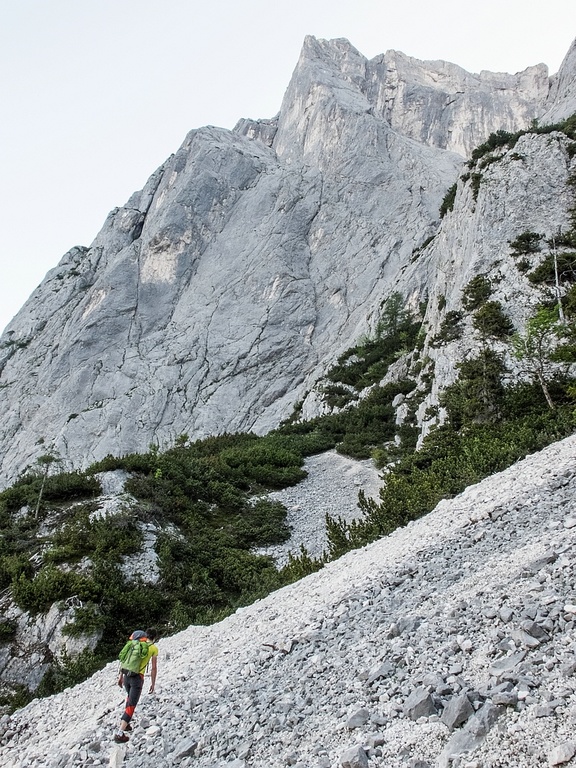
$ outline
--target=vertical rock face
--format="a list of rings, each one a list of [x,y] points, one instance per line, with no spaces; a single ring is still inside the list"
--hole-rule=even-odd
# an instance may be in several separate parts
[[[454,151],[466,156],[493,131],[499,129],[513,131],[528,125],[538,114],[538,107],[547,96],[549,87],[547,66],[541,64],[514,75],[483,71],[479,74],[471,74],[456,65],[441,61],[420,62],[393,50],[369,63],[370,91],[376,110],[393,128],[417,141],[437,147]]]
[[[546,104],[546,112],[541,116],[544,123],[551,124],[568,117],[576,112],[576,39],[572,44],[565,58],[558,73],[551,78],[551,84],[548,98]]]
[[[369,62],[345,40],[324,41],[308,38],[277,117],[268,121],[241,121],[233,132],[210,127],[190,132],[180,148],[123,207],[113,210],[90,248],[74,247],[49,274],[7,329],[0,342],[0,474],[11,479],[50,444],[76,467],[107,454],[144,450],[152,442],[167,443],[183,432],[195,437],[240,430],[268,431],[292,411],[339,353],[375,324],[382,301],[396,289],[417,300],[424,292],[440,294],[438,264],[450,263],[453,251],[446,233],[422,263],[414,262],[413,251],[439,229],[439,205],[448,187],[457,179],[464,155],[493,130],[522,128],[544,111],[569,102],[575,68],[570,54],[549,98],[547,71],[543,64],[513,76],[489,73],[471,75],[446,62],[420,62],[392,51]]]
[[[570,231],[570,209],[574,204],[574,191],[568,181],[576,166],[569,149],[574,143],[559,131],[548,134],[527,133],[519,138],[513,149],[502,149],[498,162],[491,163],[482,170],[478,189],[474,191],[472,182],[464,176],[458,180],[454,209],[445,216],[434,239],[406,269],[403,276],[406,285],[421,286],[421,292],[428,291],[428,301],[425,322],[429,330],[425,353],[435,361],[435,378],[430,399],[421,406],[422,415],[429,404],[436,403],[438,391],[456,378],[455,362],[463,359],[473,350],[480,351],[482,343],[467,317],[461,339],[437,347],[429,342],[438,332],[448,312],[461,310],[463,289],[475,275],[483,274],[489,279],[493,289],[491,299],[500,302],[516,328],[523,328],[543,296],[517,267],[517,260],[511,254],[510,243],[525,231],[537,232],[550,240],[560,231]],[[504,352],[507,344],[501,343],[500,351]]]

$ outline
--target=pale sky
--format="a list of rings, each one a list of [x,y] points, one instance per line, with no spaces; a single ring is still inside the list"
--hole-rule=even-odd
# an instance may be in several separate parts
[[[445,59],[476,73],[483,69],[513,73],[543,61],[555,73],[576,34],[576,1],[550,0],[539,2],[488,0],[472,5],[456,0],[295,0],[274,3],[270,0],[0,0],[0,166],[3,179],[0,185],[0,327],[1,331],[48,272],[72,245],[90,245],[111,209],[124,204],[134,191],[142,188],[150,174],[179,146],[188,130],[210,124],[232,129],[239,118],[270,118],[278,112],[306,34],[326,39],[345,37],[368,59],[393,48],[420,59]]]

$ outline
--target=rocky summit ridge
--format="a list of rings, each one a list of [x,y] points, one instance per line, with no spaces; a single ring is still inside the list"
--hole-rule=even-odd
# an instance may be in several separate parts
[[[525,129],[536,118],[560,120],[576,110],[574,45],[554,78],[542,64],[513,75],[483,72],[473,75],[452,64],[417,60],[392,51],[367,61],[347,40],[323,41],[308,37],[277,117],[269,120],[241,120],[233,131],[210,127],[190,131],[182,145],[122,207],[113,209],[91,246],[72,248],[49,274],[7,328],[0,341],[0,478],[9,482],[48,448],[76,468],[107,455],[145,450],[151,443],[167,445],[184,432],[193,438],[233,431],[267,432],[290,414],[299,402],[304,417],[321,413],[318,384],[337,356],[376,326],[383,302],[396,290],[415,308],[431,296],[442,296],[446,311],[458,306],[462,286],[477,272],[512,273],[507,243],[529,226],[548,236],[567,224],[569,159],[563,137],[526,136],[523,146],[486,170],[479,191],[458,179],[465,157],[493,131]],[[422,411],[454,377],[455,349],[446,354],[425,349],[436,365],[434,390]],[[507,294],[519,297],[512,307],[518,321],[526,314],[531,288],[516,276]],[[449,186],[459,181],[454,211],[440,221],[439,206]],[[444,315],[430,300],[425,319],[429,340],[436,333]]]
[[[0,718],[0,762],[8,768],[62,768],[69,766],[177,766],[201,768],[377,768],[428,768],[508,766],[531,768],[569,764],[576,753],[576,676],[575,507],[576,437],[571,436],[439,504],[433,512],[369,546],[346,555],[317,572],[210,627],[195,626],[161,641],[157,693],[142,696],[129,745],[115,745],[111,738],[122,710],[122,696],[116,685],[116,664],[111,664],[80,685]]]

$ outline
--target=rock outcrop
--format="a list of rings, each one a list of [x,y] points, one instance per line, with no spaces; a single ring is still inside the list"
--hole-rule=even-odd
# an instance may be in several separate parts
[[[495,251],[500,259],[513,222],[547,213],[546,232],[562,223],[566,215],[562,188],[555,190],[559,200],[548,208],[519,189],[512,195],[504,178],[487,183],[498,171],[486,172],[484,188],[499,191],[475,202],[470,191],[460,194],[461,218],[446,222],[424,259],[414,259],[415,251],[438,232],[440,201],[459,175],[464,156],[493,130],[523,128],[546,110],[555,116],[569,107],[574,79],[574,59],[570,53],[550,92],[546,69],[542,64],[515,75],[485,73],[473,76],[446,62],[421,62],[392,51],[369,62],[345,40],[323,41],[308,38],[277,118],[267,121],[241,121],[234,132],[210,127],[189,132],[182,146],[123,207],[114,209],[90,248],[74,247],[48,275],[7,329],[0,342],[0,477],[11,480],[49,446],[76,468],[105,455],[145,450],[151,442],[166,444],[184,432],[195,438],[227,431],[252,430],[260,434],[277,425],[311,390],[336,357],[376,324],[383,300],[393,291],[401,291],[415,306],[427,296],[444,294],[448,304],[456,302],[456,290],[478,267],[489,268]],[[533,144],[522,173],[537,172],[554,184],[566,177],[566,158]],[[446,283],[445,273],[486,233],[499,232],[503,239]],[[458,227],[464,219],[469,229],[466,239]],[[430,315],[431,328],[440,319]]]
[[[543,123],[552,124],[560,120],[565,119],[576,112],[576,39],[572,44],[562,63],[559,72],[551,78],[551,85],[549,95],[546,104],[546,110],[541,117]]]

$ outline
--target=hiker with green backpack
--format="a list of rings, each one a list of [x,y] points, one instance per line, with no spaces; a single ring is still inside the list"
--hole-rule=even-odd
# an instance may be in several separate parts
[[[140,630],[134,631],[122,649],[119,655],[121,667],[118,679],[118,685],[125,688],[127,695],[125,709],[120,722],[119,729],[113,738],[116,743],[125,743],[130,739],[125,732],[133,730],[130,723],[143,688],[144,676],[148,664],[151,660],[151,684],[149,692],[154,693],[157,671],[158,648],[154,643],[158,635],[155,629],[149,628],[144,632]]]

